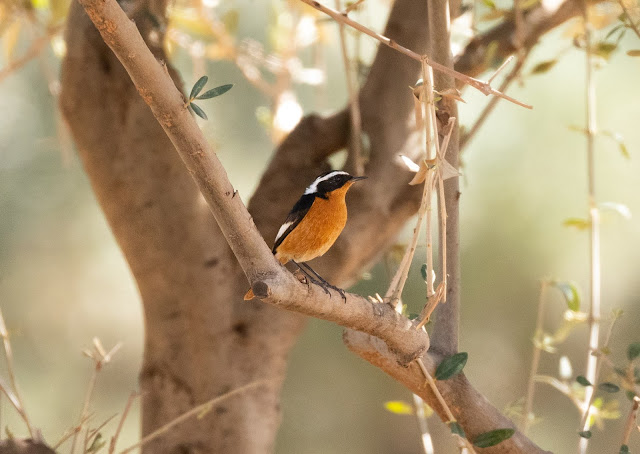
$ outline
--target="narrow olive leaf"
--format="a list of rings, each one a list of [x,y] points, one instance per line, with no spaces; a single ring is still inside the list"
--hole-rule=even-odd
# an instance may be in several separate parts
[[[200,78],[194,85],[191,91],[190,95],[190,99],[195,99],[196,97],[202,90],[206,84],[209,78],[205,75]]]
[[[618,47],[617,43],[613,43],[604,41],[602,41],[595,44],[594,53],[599,56],[606,60],[610,58],[612,54]]]
[[[533,75],[546,73],[554,67],[558,61],[558,59],[553,59],[551,60],[543,61],[537,64],[532,68],[531,73]]]
[[[460,352],[453,355],[449,357],[444,359],[438,366],[435,373],[435,378],[438,380],[446,380],[460,373],[463,369],[468,359],[468,353],[464,352]]]
[[[207,91],[201,95],[196,97],[195,99],[201,100],[208,99],[219,96],[225,93],[231,89],[234,85],[235,84],[227,84],[225,85],[219,86]]]
[[[89,453],[95,453],[101,449],[106,443],[106,441],[102,439],[102,437],[101,433],[98,433],[93,440],[93,441],[90,446],[87,450],[86,452]]]
[[[619,454],[628,454],[630,453],[628,445],[623,445],[620,447]]]
[[[421,267],[421,275],[424,281],[425,280],[426,282],[427,276],[427,265],[425,264],[424,263]]]
[[[197,105],[193,103],[189,103],[190,107],[191,107],[195,114],[202,118],[202,119],[207,120],[208,118],[205,112]]]
[[[607,34],[605,37],[605,40],[607,40],[614,34],[619,30],[625,28],[625,24],[619,24],[611,29]]]
[[[636,57],[640,57],[640,49],[634,49],[626,52],[628,56]]]
[[[580,308],[580,297],[577,288],[576,284],[572,282],[554,282],[553,285],[560,290],[563,294],[565,298],[567,305],[570,310],[574,312],[578,312]]]
[[[605,392],[611,393],[615,393],[619,391],[620,391],[620,387],[610,382],[604,382],[598,385],[598,389]]]
[[[510,438],[515,434],[515,430],[510,428],[506,428],[502,429],[498,429],[488,432],[479,435],[475,437],[473,441],[473,445],[480,448],[485,448],[494,446]]]
[[[482,3],[486,6],[492,9],[496,9],[496,6],[493,0],[482,0]]]
[[[395,414],[406,415],[410,415],[414,413],[413,407],[409,403],[402,401],[388,401],[384,403],[385,409],[390,412]]]
[[[630,159],[630,154],[626,146],[624,138],[620,133],[612,131],[608,131],[600,131],[600,135],[610,138],[618,144],[621,153],[626,159]]]
[[[583,438],[587,439],[591,438],[592,434],[593,433],[589,430],[585,431],[578,432],[578,435]]]
[[[627,355],[629,361],[633,361],[634,360],[640,356],[640,342],[635,342],[637,343],[633,343],[628,346]]]
[[[590,221],[586,219],[578,218],[569,218],[564,221],[563,222],[563,226],[567,227],[571,227],[575,228],[579,230],[585,230],[589,228],[590,226]]]
[[[576,379],[577,382],[581,385],[586,387],[589,386],[593,386],[589,380],[586,377],[582,376],[578,376]]]
[[[454,422],[449,422],[447,423],[449,426],[452,433],[461,437],[466,438],[466,435],[463,429],[457,422],[453,421]]]

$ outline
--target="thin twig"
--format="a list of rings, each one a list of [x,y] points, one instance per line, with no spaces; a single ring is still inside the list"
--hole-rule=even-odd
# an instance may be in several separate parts
[[[117,441],[124,424],[134,400],[140,396],[140,393],[134,391],[130,395],[127,402],[115,432],[111,438],[109,447],[108,454],[113,454],[115,451]]]
[[[492,97],[489,101],[468,132],[460,139],[460,149],[463,150],[470,142],[470,141],[475,135],[495,108],[500,100],[500,97]],[[505,78],[498,91],[504,92],[510,86],[512,82],[518,78],[526,60],[530,52],[530,49],[526,49],[519,56],[514,67]],[[502,69],[508,60],[499,68]],[[499,73],[497,71],[494,75]]]
[[[9,62],[5,67],[0,70],[0,82],[14,72],[18,70],[35,58],[39,56],[42,51],[50,40],[63,26],[59,25],[48,29],[45,34],[33,40],[31,44],[24,54],[19,58]]]
[[[575,396],[569,384],[562,382],[555,377],[536,375],[533,380],[538,383],[542,383],[547,384],[551,386],[557,390],[570,399],[575,406],[578,412],[581,413],[583,404],[578,397]]]
[[[437,70],[447,74],[477,89],[481,92],[486,95],[490,94],[501,97],[511,102],[532,110],[532,106],[521,102],[495,89],[488,83],[463,74],[417,53],[400,45],[396,42],[362,25],[339,12],[325,6],[314,0],[299,0],[328,15],[337,21],[350,26],[376,39],[382,43],[411,58],[419,62],[426,58],[429,66]]]
[[[623,434],[622,441],[621,445],[628,445],[631,433],[633,432],[634,426],[636,426],[636,422],[639,406],[640,408],[640,397],[634,396],[632,404],[626,420],[625,427]]]
[[[141,440],[120,452],[120,454],[125,454],[132,451],[137,448],[142,446],[161,435],[169,431],[170,429],[194,416],[198,415],[205,414],[222,401],[253,388],[269,383],[271,380],[264,379],[252,382],[248,384],[244,385],[224,394],[218,396],[189,410],[141,439]]]
[[[637,26],[634,22],[630,14],[628,9],[625,4],[623,0],[618,0],[618,2],[622,8],[627,18],[630,25],[630,26],[637,36],[640,38],[640,31]]]
[[[530,374],[527,388],[527,392],[523,414],[522,427],[523,433],[526,435],[532,419],[532,412],[535,389],[535,377],[536,377],[542,349],[540,344],[536,340],[541,338],[543,333],[545,302],[545,293],[549,283],[546,279],[541,280],[539,297],[535,332],[533,345],[534,345]]]
[[[351,121],[351,145],[349,149],[350,155],[350,163],[353,167],[353,172],[357,175],[364,175],[364,164],[363,164],[361,132],[362,126],[356,78],[349,58],[346,40],[345,23],[339,22],[339,31],[341,50],[345,72],[345,76],[349,99],[349,109]],[[341,0],[335,0],[336,8],[341,11]]]
[[[425,454],[434,454],[434,448],[432,439],[431,435],[429,431],[428,422],[425,413],[425,403],[423,399],[419,396],[417,394],[413,394],[413,398],[416,418],[417,420],[421,435],[421,439],[423,447]]]
[[[421,62],[422,76],[423,80],[422,93],[423,97],[422,102],[425,139],[425,154],[427,161],[433,160],[432,145],[432,130],[437,131],[437,123],[433,120],[432,111],[435,111],[435,105],[433,95],[433,86],[432,75],[425,58]],[[431,220],[432,208],[431,189],[428,195],[426,210],[426,263],[427,267],[426,272],[427,298],[429,298],[434,294],[433,265],[432,230]],[[437,132],[434,142],[438,143]]]
[[[9,377],[11,389],[6,388],[5,384],[0,382],[0,386],[7,396],[12,404],[27,426],[30,435],[33,439],[35,433],[25,409],[23,400],[19,391],[16,378],[14,364],[12,349],[9,338],[8,330],[7,329],[1,309],[0,311],[0,336],[2,337],[6,359],[7,366],[7,370]]]
[[[596,358],[596,362],[595,375],[592,380],[588,378],[592,384],[593,392],[591,393],[589,398],[584,405],[585,409],[583,407],[583,414],[581,424],[583,428],[582,430],[587,430],[589,427],[589,419],[590,413],[595,397],[595,388],[599,380],[599,379],[603,362],[602,360],[607,357],[603,352],[609,348],[609,344],[613,331],[615,325],[618,319],[617,317],[614,317],[609,326],[602,349],[598,352],[597,356],[592,352],[592,357]]]
[[[598,350],[600,325],[600,295],[601,289],[599,212],[596,201],[595,174],[594,156],[595,152],[595,135],[597,130],[596,117],[596,87],[593,73],[592,52],[592,34],[587,0],[582,0],[582,7],[585,35],[585,65],[585,92],[587,135],[588,202],[590,222],[590,284],[589,333],[587,360],[585,376],[590,382],[596,384],[597,378],[598,358],[592,354]],[[591,404],[595,390],[594,387],[586,387],[585,392],[584,407],[581,428],[582,432],[588,430],[591,411]],[[588,438],[580,437],[578,453],[586,454],[588,443]]]
[[[431,389],[435,395],[439,403],[443,409],[447,417],[446,425],[452,423],[456,422],[455,417],[437,387],[435,381],[431,375],[426,368],[421,358],[417,358],[417,362]],[[456,434],[454,435],[460,440],[462,440],[462,442],[469,451],[471,453],[475,454],[475,450],[469,440]]]

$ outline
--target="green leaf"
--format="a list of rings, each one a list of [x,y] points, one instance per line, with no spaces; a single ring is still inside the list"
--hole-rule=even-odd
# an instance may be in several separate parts
[[[93,441],[90,446],[87,450],[86,452],[89,453],[94,453],[98,451],[106,444],[106,440],[102,440],[102,436],[101,433],[98,433],[93,440]]]
[[[468,353],[464,352],[460,352],[453,355],[449,357],[444,359],[438,366],[435,373],[435,378],[438,380],[446,380],[456,375],[461,372],[466,364],[468,357]]]
[[[425,264],[424,263],[421,267],[421,275],[424,281],[425,280],[426,282],[427,276],[427,265]]]
[[[615,393],[619,391],[620,391],[620,387],[613,383],[609,382],[604,382],[598,385],[598,389],[605,392],[611,393]]]
[[[576,228],[579,230],[587,230],[590,226],[591,224],[589,220],[580,218],[568,218],[563,222],[563,226]]]
[[[587,439],[591,438],[592,434],[593,433],[589,430],[585,431],[578,432],[578,435],[583,438]]]
[[[628,454],[630,453],[628,445],[622,445],[620,448],[619,454]]]
[[[567,305],[570,310],[574,312],[578,312],[580,308],[580,298],[576,283],[570,282],[555,282],[554,280],[553,285],[560,290],[563,294],[565,298]]]
[[[205,112],[197,105],[193,103],[189,103],[190,107],[191,107],[195,114],[202,118],[202,119],[207,120],[208,118]]]
[[[551,60],[543,61],[534,66],[531,72],[532,75],[537,74],[543,74],[547,72],[553,68],[556,64],[558,61],[557,59],[553,59]]]
[[[464,438],[466,438],[466,435],[463,429],[457,422],[453,421],[454,422],[448,422],[449,427],[452,433]]]
[[[498,429],[478,435],[473,441],[473,445],[480,448],[485,448],[489,447],[494,446],[512,437],[516,430],[509,428],[504,429]]]
[[[595,47],[593,50],[595,54],[607,60],[610,58],[612,53],[617,49],[618,45],[617,43],[612,43],[604,41],[596,43]]]
[[[406,402],[402,401],[388,401],[384,403],[385,409],[390,412],[395,414],[404,415],[410,415],[414,413],[414,410],[412,406]]]
[[[230,9],[223,15],[221,19],[226,29],[227,33],[231,35],[235,35],[237,31],[239,22],[239,13],[237,9]]]
[[[414,320],[418,319],[419,315],[420,314],[415,313],[411,313],[408,315],[408,319],[410,320]]]
[[[228,84],[220,86],[219,86],[212,89],[195,98],[196,99],[201,100],[208,99],[219,96],[225,93],[231,89],[234,85],[235,84]]]
[[[635,342],[637,343],[633,343],[628,346],[627,355],[629,361],[633,361],[634,360],[640,356],[640,342]]]
[[[195,99],[196,97],[202,90],[206,84],[209,78],[205,75],[200,78],[194,85],[191,91],[189,99]]]
[[[493,0],[482,0],[482,3],[486,6],[492,9],[496,9],[496,6]]]
[[[586,387],[589,386],[593,386],[589,380],[586,377],[582,376],[578,376],[576,379],[577,382],[581,385]]]
[[[635,398],[635,392],[627,390],[625,393],[627,398],[631,401],[633,402]]]

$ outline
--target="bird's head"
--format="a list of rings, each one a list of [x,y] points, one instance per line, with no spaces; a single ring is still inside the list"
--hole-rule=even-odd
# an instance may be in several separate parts
[[[368,178],[364,176],[355,177],[344,171],[338,171],[329,171],[317,177],[305,191],[304,195],[314,195],[318,197],[326,198],[331,194],[339,190],[340,193],[345,193],[354,182],[360,180]]]

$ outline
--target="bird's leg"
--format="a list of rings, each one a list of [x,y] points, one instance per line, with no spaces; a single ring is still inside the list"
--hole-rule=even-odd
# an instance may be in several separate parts
[[[308,271],[302,267],[300,263],[291,260],[306,277],[308,278],[309,282],[313,283],[319,286],[330,296],[331,296],[331,294],[328,290],[325,285],[326,281],[323,281],[325,280],[321,278],[320,277],[321,281],[315,278],[314,275],[319,277],[312,269],[313,275],[308,272],[310,271]]]
[[[320,285],[326,290],[326,287],[332,288],[338,292],[346,303],[346,298],[344,290],[329,283],[316,272],[306,263],[302,263],[298,264],[296,263],[300,268],[301,264],[306,270],[310,272],[320,281]],[[309,274],[305,272],[305,274]]]

